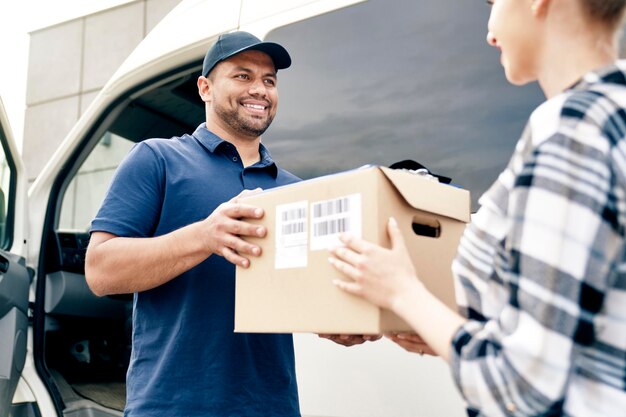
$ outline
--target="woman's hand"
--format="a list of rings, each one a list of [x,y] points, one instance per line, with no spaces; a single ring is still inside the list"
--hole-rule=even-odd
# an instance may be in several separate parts
[[[349,293],[360,296],[374,304],[392,311],[407,322],[416,333],[429,344],[423,343],[414,337],[398,336],[391,339],[407,350],[432,354],[436,353],[445,360],[449,361],[449,352],[453,336],[465,321],[459,314],[452,310],[431,294],[417,277],[401,233],[395,220],[391,217],[387,229],[391,242],[391,249],[387,249],[359,238],[343,235],[341,239],[345,246],[332,249],[329,263],[350,279],[345,281],[338,279],[332,282],[339,288]]]
[[[341,334],[319,334],[318,337],[330,340],[338,344],[348,347],[362,344],[368,341],[375,341],[379,340],[383,336],[379,335],[363,335]]]
[[[352,281],[335,280],[334,284],[344,291],[360,296],[373,303],[383,308],[394,310],[405,296],[410,303],[410,298],[414,293],[415,287],[420,285],[402,236],[395,219],[391,218],[387,228],[391,241],[391,249],[387,249],[359,238],[348,235],[342,235],[341,240],[346,246],[332,249],[329,261],[334,267],[348,277]]]
[[[384,335],[389,339],[403,348],[409,352],[417,353],[417,354],[421,355],[425,354],[435,356],[439,356],[419,335],[410,333],[391,333]]]

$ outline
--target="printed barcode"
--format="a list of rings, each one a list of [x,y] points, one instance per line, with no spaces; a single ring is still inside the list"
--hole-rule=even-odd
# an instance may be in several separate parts
[[[282,227],[282,233],[285,235],[289,235],[299,233],[304,233],[305,231],[305,223],[303,222],[296,222],[294,223],[284,224]]]
[[[287,210],[283,212],[282,213],[282,221],[290,221],[302,219],[306,218],[306,209],[304,208],[295,208],[297,209]]]
[[[319,202],[313,205],[313,218],[325,217],[330,215],[344,213],[350,211],[350,199],[346,197],[338,199]]]
[[[349,230],[350,224],[350,218],[339,218],[337,219],[332,219],[314,224],[313,227],[313,236],[316,237],[335,234],[344,232]]]

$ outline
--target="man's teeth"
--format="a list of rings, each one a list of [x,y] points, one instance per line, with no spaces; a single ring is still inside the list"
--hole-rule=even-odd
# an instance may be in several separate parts
[[[258,105],[252,104],[244,104],[244,107],[247,107],[260,110],[264,110],[265,108],[265,106]]]

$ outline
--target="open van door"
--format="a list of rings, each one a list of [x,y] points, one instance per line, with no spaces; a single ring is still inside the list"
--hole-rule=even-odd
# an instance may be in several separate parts
[[[28,328],[28,299],[30,280],[22,252],[24,246],[24,229],[25,223],[24,208],[26,185],[21,179],[23,171],[20,156],[17,152],[8,123],[8,119],[0,98],[0,140],[1,144],[0,163],[0,417],[8,417],[11,411],[12,401],[26,358]],[[14,248],[17,253],[11,253]]]

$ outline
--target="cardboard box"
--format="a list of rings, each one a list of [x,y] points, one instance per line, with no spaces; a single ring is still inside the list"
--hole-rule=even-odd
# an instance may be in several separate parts
[[[409,331],[410,327],[394,314],[338,289],[331,282],[337,278],[346,279],[330,265],[328,248],[338,244],[338,233],[345,230],[386,247],[391,246],[385,227],[390,216],[395,217],[401,228],[419,277],[432,292],[448,305],[455,308],[451,263],[456,254],[458,242],[470,217],[470,196],[468,191],[404,171],[372,166],[306,181],[262,192],[241,201],[266,209],[262,222],[269,230],[265,239],[249,239],[262,247],[263,255],[252,259],[250,269],[236,268],[235,332],[287,333],[298,332],[345,334],[377,334],[390,331]]]

